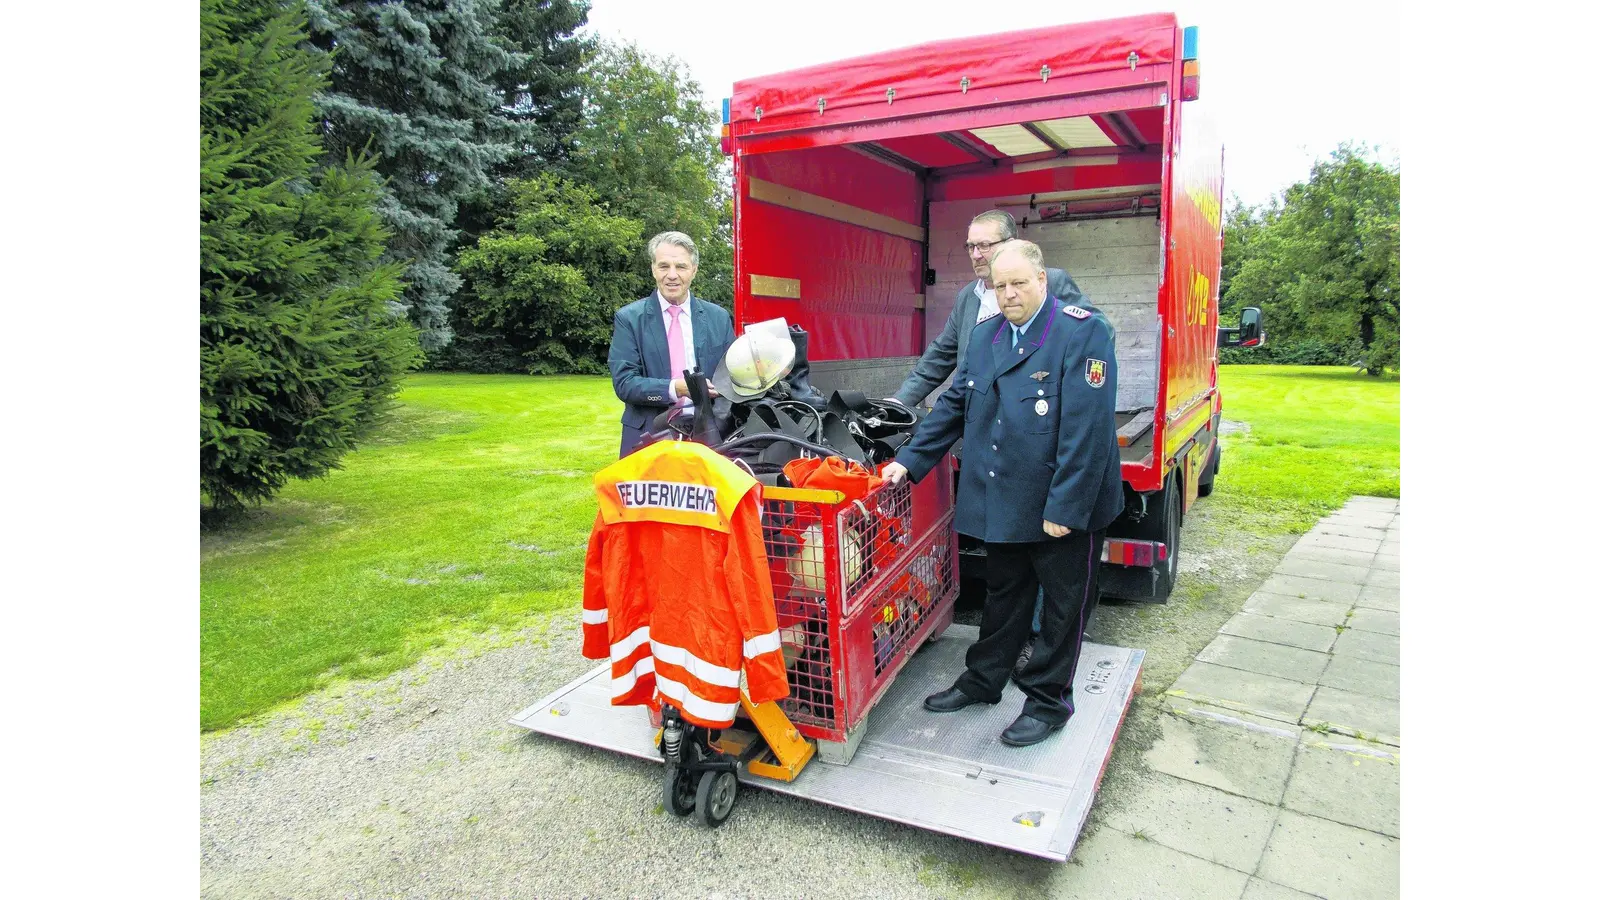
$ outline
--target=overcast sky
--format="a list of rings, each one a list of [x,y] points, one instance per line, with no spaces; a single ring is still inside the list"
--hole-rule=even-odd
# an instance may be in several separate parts
[[[1334,149],[1341,140],[1366,141],[1391,163],[1399,161],[1400,89],[1398,3],[1349,0],[1337,4],[1293,2],[1258,4],[1244,0],[1165,3],[1134,0],[1014,0],[1010,2],[906,0],[593,0],[589,28],[602,36],[631,40],[655,54],[672,54],[685,62],[711,104],[719,104],[736,80],[934,40],[1161,11],[1177,12],[1180,24],[1200,27],[1201,99],[1217,118],[1226,148],[1226,192],[1255,204],[1306,176],[1313,161]]]

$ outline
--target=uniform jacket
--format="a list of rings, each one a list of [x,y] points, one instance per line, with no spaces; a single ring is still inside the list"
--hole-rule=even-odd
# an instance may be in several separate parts
[[[654,293],[623,307],[615,313],[613,335],[608,358],[615,394],[624,404],[621,456],[630,451],[650,422],[660,413],[674,404],[669,383],[682,375],[670,371],[670,357],[658,294]],[[695,359],[700,370],[711,376],[734,338],[732,318],[727,311],[714,304],[691,295],[689,300]]]
[[[1104,529],[1122,511],[1122,485],[1115,416],[1116,371],[1114,331],[1104,317],[1049,297],[1016,349],[1011,348],[1011,328],[1003,315],[987,320],[974,330],[971,346],[953,382],[896,457],[914,481],[920,481],[960,437],[964,442],[955,524],[959,532],[990,542],[1030,542],[1050,539],[1043,529],[1044,520],[1076,530]]]
[[[761,487],[753,477],[699,443],[674,441],[654,443],[598,472],[595,481],[599,507],[586,557],[583,604],[583,653],[586,658],[612,660],[612,705],[674,705],[691,722],[711,729],[730,726],[739,707],[741,668],[745,673],[750,699],[757,704],[789,696],[760,516]]]
[[[958,293],[953,309],[940,334],[927,348],[894,397],[909,406],[918,405],[953,372],[964,358],[970,337],[975,327],[981,302],[977,290],[980,281],[974,280]],[[1094,310],[1083,298],[1081,292],[1070,275],[1061,269],[1046,268],[1048,294],[1068,304]]]

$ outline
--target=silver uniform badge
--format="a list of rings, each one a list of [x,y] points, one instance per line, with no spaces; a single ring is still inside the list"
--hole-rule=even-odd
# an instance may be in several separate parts
[[[1047,414],[1049,407],[1047,401],[1043,399],[1040,399],[1036,401],[1034,408],[1037,415],[1042,416]]]

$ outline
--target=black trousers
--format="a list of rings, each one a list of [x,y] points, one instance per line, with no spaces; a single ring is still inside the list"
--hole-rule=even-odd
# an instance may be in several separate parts
[[[1084,626],[1098,595],[1097,580],[1105,531],[1075,532],[1061,538],[1029,543],[986,543],[988,591],[978,638],[966,655],[967,668],[954,685],[964,693],[978,700],[997,703],[1023,645],[1029,639],[1037,595],[1041,584],[1045,593],[1040,632],[1030,659],[1016,678],[1026,698],[1021,713],[1051,724],[1064,723],[1074,712],[1072,684],[1082,644]]]

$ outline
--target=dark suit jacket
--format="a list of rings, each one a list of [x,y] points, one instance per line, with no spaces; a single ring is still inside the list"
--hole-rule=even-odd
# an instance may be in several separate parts
[[[953,309],[940,334],[928,347],[894,396],[909,407],[918,405],[956,369],[964,357],[969,338],[976,324],[980,302],[977,291],[979,281],[974,280],[958,293]],[[1092,310],[1070,275],[1061,269],[1047,268],[1047,290],[1051,296],[1058,298],[1068,305],[1075,305]]]
[[[615,314],[613,335],[608,358],[615,394],[625,404],[621,420],[623,427],[619,457],[630,453],[652,420],[673,403],[669,382],[683,374],[670,371],[670,357],[658,294],[654,293],[623,307]],[[725,309],[690,294],[690,312],[696,365],[709,377],[714,371],[734,338],[732,318]]]
[[[911,439],[895,456],[914,481],[920,481],[960,437],[964,443],[955,522],[958,532],[993,543],[1049,541],[1042,525],[1045,520],[1079,531],[1104,529],[1121,513],[1123,502],[1120,456],[1116,438],[1116,366],[1113,329],[1101,314],[1080,318],[1065,311],[1068,304],[1049,299],[1015,350],[1011,347],[1009,323],[1002,315],[983,322],[972,332],[972,344],[950,388],[942,393]]]

